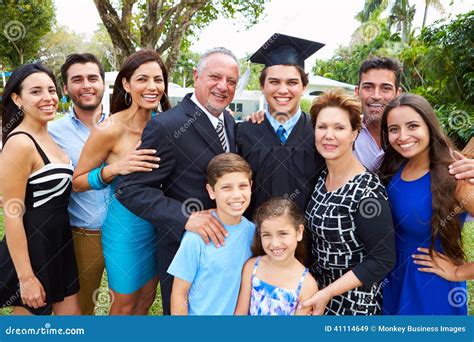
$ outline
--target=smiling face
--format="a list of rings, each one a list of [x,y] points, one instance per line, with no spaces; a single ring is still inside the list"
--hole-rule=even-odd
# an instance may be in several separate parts
[[[125,79],[122,80],[123,87],[130,95],[133,104],[139,107],[151,110],[157,107],[165,90],[165,84],[162,70],[157,62],[150,62],[144,63],[137,68],[131,76],[129,82]]]
[[[287,120],[296,113],[299,107],[300,100],[305,90],[302,82],[300,73],[295,66],[285,65],[275,65],[266,68],[266,75],[264,83],[261,89],[267,101],[270,113],[273,117],[285,116]]]
[[[352,146],[357,136],[357,131],[352,129],[349,117],[349,112],[339,107],[324,107],[318,114],[315,126],[315,142],[317,150],[325,159],[330,160],[337,159],[348,154],[352,154]]]
[[[408,106],[402,106],[391,109],[387,117],[388,136],[389,142],[393,149],[405,158],[409,159],[422,156],[426,156],[429,152],[430,135],[428,126],[420,115],[412,108]]]
[[[304,228],[303,225],[295,228],[294,224],[290,219],[287,214],[268,219],[263,221],[260,228],[260,236],[263,249],[270,258],[280,261],[284,261],[295,257],[295,252],[299,241],[302,241]]]
[[[211,199],[216,201],[217,214],[224,223],[232,225],[239,223],[242,215],[249,205],[251,196],[251,181],[248,174],[245,172],[231,172],[219,177],[213,188],[209,183],[206,187]]]
[[[400,95],[401,90],[396,88],[396,77],[394,71],[383,69],[371,69],[366,72],[362,73],[359,86],[355,90],[355,95],[360,99],[362,106],[362,110],[364,118],[364,122],[366,125],[372,122],[380,122],[382,114],[386,105],[396,97]]]
[[[46,122],[54,119],[58,103],[58,97],[55,85],[52,79],[45,72],[37,72],[25,78],[21,85],[21,90],[20,94],[12,94],[12,99],[17,106],[23,109],[25,116],[29,116],[35,120],[42,122]]]
[[[235,60],[231,57],[225,54],[219,53],[209,55],[203,62],[202,70],[194,70],[194,76],[195,94],[198,101],[203,106],[214,116],[219,116],[228,105],[232,102],[237,84],[239,74],[238,66]]]
[[[99,67],[94,63],[89,62],[84,64],[77,63],[70,66],[67,71],[67,81],[64,87],[64,92],[69,95],[74,105],[86,111],[94,111],[101,103],[104,92],[104,81],[101,77]]]

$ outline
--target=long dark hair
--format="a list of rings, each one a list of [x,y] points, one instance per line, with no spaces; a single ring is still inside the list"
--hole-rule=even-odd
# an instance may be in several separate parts
[[[440,127],[433,109],[427,100],[421,96],[409,93],[405,93],[390,102],[385,109],[381,121],[381,140],[385,155],[379,172],[383,181],[387,183],[400,168],[406,159],[393,149],[389,142],[387,119],[391,110],[398,107],[407,106],[416,111],[427,125],[429,130],[429,152],[432,201],[431,238],[430,254],[433,255],[436,238],[439,238],[445,254],[455,262],[460,263],[465,259],[461,239],[461,225],[458,219],[448,219],[459,205],[455,198],[456,180],[448,171],[448,167],[454,160],[451,154],[454,148]]]
[[[261,233],[261,229],[263,222],[269,219],[275,218],[283,216],[287,216],[296,231],[300,225],[304,225],[304,217],[297,205],[289,199],[278,197],[277,198],[273,198],[263,203],[256,211],[253,219],[257,229],[256,229],[253,242],[251,249],[253,256],[262,256],[266,254],[262,246]],[[298,241],[295,252],[295,256],[297,260],[304,264],[306,254],[304,241]]]
[[[14,71],[7,82],[3,94],[0,109],[2,117],[2,144],[5,144],[7,136],[22,122],[24,115],[23,110],[18,107],[12,100],[12,94],[21,94],[23,81],[29,76],[36,73],[45,73],[50,77],[57,89],[55,77],[53,73],[39,63],[33,63],[31,64],[25,64]]]
[[[126,104],[124,96],[126,92],[122,83],[123,77],[129,82],[132,75],[142,64],[150,62],[157,62],[162,70],[165,87],[164,92],[160,100],[160,104],[163,111],[165,111],[171,108],[168,98],[168,71],[162,59],[158,53],[151,49],[144,49],[134,53],[127,58],[123,64],[120,71],[117,76],[114,85],[110,111],[113,114],[129,108],[131,104]]]

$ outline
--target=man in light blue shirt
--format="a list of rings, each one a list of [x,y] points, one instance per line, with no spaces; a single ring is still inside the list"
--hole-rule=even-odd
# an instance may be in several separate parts
[[[105,119],[106,114],[102,113],[102,107],[101,103],[104,92],[104,68],[94,55],[86,53],[69,55],[61,68],[61,73],[64,86],[64,91],[71,99],[74,105],[70,113],[49,125],[49,132],[55,141],[70,157],[74,166],[77,165],[82,149],[93,127],[99,122]],[[98,292],[104,268],[104,262],[101,241],[101,227],[107,212],[108,189],[97,191],[89,191],[80,193],[72,192],[68,208],[79,275],[80,287],[79,298],[82,311],[84,315],[93,315]]]

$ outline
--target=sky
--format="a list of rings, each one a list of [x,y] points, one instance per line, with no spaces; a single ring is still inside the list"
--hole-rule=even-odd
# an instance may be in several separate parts
[[[264,18],[256,25],[246,30],[242,23],[242,18],[233,21],[220,19],[210,25],[199,34],[199,39],[192,45],[191,50],[200,53],[211,47],[222,46],[229,48],[241,59],[249,53],[253,53],[275,33],[280,33],[320,42],[326,45],[311,58],[307,60],[306,67],[313,65],[316,58],[325,59],[331,58],[339,45],[349,45],[352,34],[360,24],[353,17],[363,8],[364,0],[272,0],[266,5]],[[57,20],[59,24],[67,26],[75,32],[91,35],[101,21],[96,8],[92,0],[55,0]],[[454,0],[454,7],[450,7],[448,15],[453,15],[469,11],[474,8],[472,0]],[[417,10],[413,26],[421,26],[424,0],[410,0],[410,4],[416,4]],[[430,8],[428,16],[428,24],[442,17],[435,9]],[[447,7],[451,0],[440,0]]]

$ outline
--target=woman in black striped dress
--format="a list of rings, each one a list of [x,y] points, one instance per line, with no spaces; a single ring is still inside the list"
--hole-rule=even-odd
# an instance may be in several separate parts
[[[13,313],[20,315],[34,314],[39,315],[69,315],[80,314],[78,298],[79,283],[67,209],[72,179],[73,169],[70,159],[54,142],[47,132],[47,123],[54,119],[58,102],[54,75],[38,63],[25,65],[14,71],[6,85],[2,100],[2,115],[3,169],[1,174],[6,234],[0,245],[0,306],[13,306]]]

